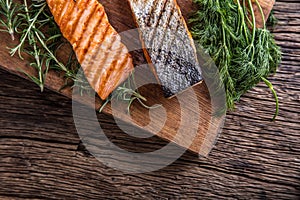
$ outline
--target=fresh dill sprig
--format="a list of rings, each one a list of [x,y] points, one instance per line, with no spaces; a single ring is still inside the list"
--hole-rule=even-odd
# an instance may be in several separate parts
[[[195,40],[204,48],[205,52],[211,56],[219,70],[222,82],[224,83],[228,109],[233,109],[235,102],[239,100],[242,95],[261,81],[264,81],[272,91],[273,95],[277,93],[271,85],[267,78],[271,73],[275,73],[278,66],[281,60],[281,53],[280,49],[276,44],[273,35],[268,31],[266,27],[260,28],[256,28],[256,21],[253,7],[253,3],[257,5],[264,22],[264,15],[261,6],[257,0],[244,0],[240,1],[230,0],[194,0],[199,10],[191,17],[190,21],[192,28],[192,34]],[[275,96],[276,104],[276,111],[274,120],[278,113],[278,99],[276,94]]]
[[[266,23],[267,27],[271,28],[272,29],[275,27],[278,21],[279,20],[275,17],[274,12],[272,9]]]

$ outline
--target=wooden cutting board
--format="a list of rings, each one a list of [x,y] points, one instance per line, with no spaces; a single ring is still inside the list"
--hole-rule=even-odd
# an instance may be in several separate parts
[[[162,93],[159,87],[154,85],[149,85],[145,87],[141,88],[141,92],[147,99],[147,105],[157,104],[161,104],[165,110],[166,119],[164,123],[156,122],[153,117],[154,124],[160,124],[159,130],[154,126],[149,126],[151,122],[149,115],[149,111],[136,102],[131,109],[131,115],[126,114],[123,109],[118,112],[114,112],[114,116],[126,122],[130,123],[164,139],[170,141],[199,154],[205,156],[210,152],[217,138],[219,130],[222,126],[224,118],[213,117],[210,96],[205,83],[201,83],[193,87],[196,95],[189,98],[183,98],[183,104],[188,106],[191,111],[196,110],[190,102],[198,102],[199,112],[193,114],[199,115],[196,125],[181,127],[183,122],[182,118],[189,119],[189,116],[185,116],[179,103],[178,99],[174,98],[169,100],[164,98]],[[110,21],[117,31],[121,32],[136,28],[128,5],[126,1],[114,0],[99,0],[104,5]],[[26,60],[20,60],[18,56],[11,57],[8,52],[7,47],[15,46],[9,35],[5,33],[1,33],[0,44],[0,64],[1,68],[25,78],[28,79],[21,70],[31,74],[35,74]],[[70,88],[60,90],[65,83],[62,75],[50,70],[46,82],[46,87],[67,97],[72,99],[72,92]],[[195,5],[189,0],[178,0],[179,5],[185,18],[192,12]],[[102,103],[99,98],[91,102],[89,98],[76,96],[75,99],[80,102],[94,107],[98,110]],[[259,0],[267,17],[274,4],[274,0]],[[146,62],[141,50],[133,53],[134,61],[135,65],[145,64]],[[257,20],[258,27],[262,27],[263,22],[256,6]],[[146,67],[139,71],[141,77],[146,74],[151,74],[148,68]],[[103,112],[112,116],[112,110],[110,106],[106,106]],[[194,138],[191,134],[193,141],[187,140],[189,133],[198,132]],[[179,129],[184,129],[184,134],[177,134]],[[159,112],[154,112],[153,116],[161,114]],[[178,96],[184,97],[187,94],[183,93]],[[145,79],[152,79],[146,75]],[[61,52],[62,56],[67,55],[63,52]]]

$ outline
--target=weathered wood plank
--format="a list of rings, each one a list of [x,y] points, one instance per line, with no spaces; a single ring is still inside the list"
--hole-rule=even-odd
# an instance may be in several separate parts
[[[295,113],[287,108],[282,110],[280,119],[274,124],[264,112],[272,107],[266,108],[258,102],[271,101],[271,95],[256,95],[266,90],[266,86],[259,86],[244,97],[238,106],[238,110],[228,116],[225,127],[217,145],[207,159],[198,157],[188,152],[173,164],[160,171],[137,175],[127,175],[113,170],[103,165],[87,153],[79,142],[72,120],[70,100],[47,90],[43,95],[37,90],[31,90],[34,84],[0,71],[0,80],[7,80],[0,82],[0,108],[2,112],[0,116],[1,129],[0,134],[0,178],[1,182],[0,197],[63,198],[107,198],[122,197],[129,199],[133,195],[137,198],[197,198],[202,197],[206,199],[216,198],[221,199],[230,199],[234,197],[241,199],[262,199],[266,198],[275,199],[296,199],[299,192],[300,170],[300,153],[299,130],[296,118],[290,117]],[[123,148],[137,152],[145,152],[162,147],[166,143],[157,137],[151,140],[137,142],[125,135],[113,125],[113,120],[101,114],[99,119],[113,142]],[[295,101],[291,92],[280,107],[285,108]],[[250,102],[254,107],[249,107]]]

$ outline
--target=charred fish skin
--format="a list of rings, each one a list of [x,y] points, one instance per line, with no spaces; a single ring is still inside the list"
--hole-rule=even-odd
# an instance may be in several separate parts
[[[170,97],[202,81],[201,70],[197,58],[196,50],[191,36],[176,0],[128,0],[129,4],[138,27],[139,27],[141,40],[144,46],[144,53],[158,80],[162,87],[165,97]]]
[[[132,63],[132,59],[125,45],[121,41],[121,37],[111,25],[109,22],[103,6],[96,0],[47,0],[47,3],[63,35],[71,44],[79,61],[87,79],[91,86],[98,94],[102,100],[106,99],[113,90],[127,78],[132,71],[134,67]]]

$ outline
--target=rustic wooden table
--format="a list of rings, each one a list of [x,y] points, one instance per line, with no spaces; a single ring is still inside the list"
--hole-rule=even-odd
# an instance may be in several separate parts
[[[159,171],[144,174],[128,175],[114,170],[103,165],[87,152],[82,144],[76,132],[72,116],[71,101],[63,96],[47,90],[42,95],[34,84],[0,69],[0,199],[35,198],[70,198],[74,199],[107,198],[113,198],[120,197],[124,199],[140,198],[153,199],[159,198],[166,199],[196,198],[205,199],[300,199],[300,193],[300,74],[299,70],[300,62],[300,3],[296,1],[279,0],[275,6],[275,13],[279,20],[278,25],[274,31],[276,38],[284,53],[284,58],[276,76],[270,78],[278,92],[280,103],[280,113],[275,123],[270,121],[273,113],[274,104],[272,95],[264,84],[260,84],[244,96],[238,104],[235,112],[229,113],[223,130],[218,142],[208,158],[199,158],[194,154],[187,152],[173,164]],[[111,140],[119,146],[135,151],[149,151],[163,146],[165,142],[155,137],[147,141],[128,139],[114,124],[112,119],[104,115],[99,115],[100,121],[105,128]]]

